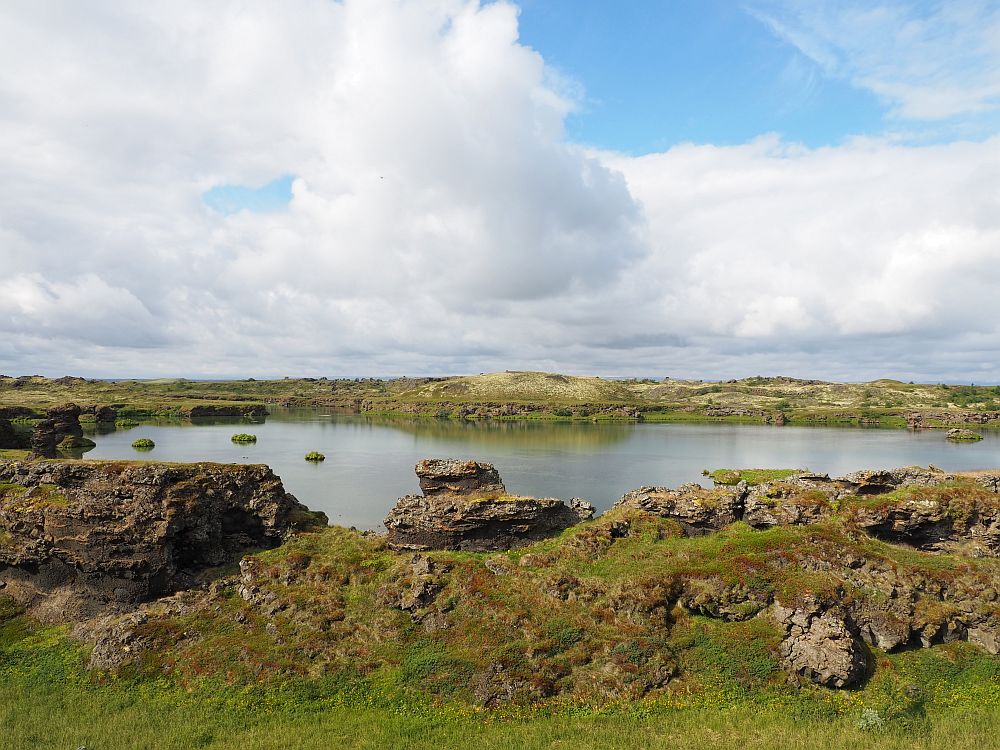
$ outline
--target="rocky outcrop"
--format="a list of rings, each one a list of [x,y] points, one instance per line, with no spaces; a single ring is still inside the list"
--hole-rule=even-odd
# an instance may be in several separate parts
[[[201,570],[233,561],[249,549],[273,547],[293,528],[325,523],[325,515],[311,513],[282,488],[281,481],[265,466],[206,464],[171,465],[119,462],[44,461],[0,464],[0,580],[9,594],[42,617],[54,620],[77,619],[109,609],[133,607],[139,602],[167,594],[190,585]]]
[[[83,436],[83,430],[79,420],[81,408],[75,404],[70,403],[52,408],[47,412],[47,418],[35,426],[31,438],[31,449],[36,456],[50,458],[58,457],[60,449],[65,450],[93,447],[94,443]]]
[[[1000,474],[991,471],[952,475],[933,468],[908,467],[886,470],[861,470],[832,480],[828,475],[804,473],[751,486],[741,480],[736,486],[722,485],[710,490],[689,482],[675,489],[645,486],[627,493],[614,506],[640,510],[677,522],[687,534],[703,534],[720,529],[738,520],[756,528],[813,524],[838,513],[867,534],[886,541],[933,552],[947,552],[976,557],[1000,557],[1000,497]]]
[[[449,494],[491,493],[506,494],[506,490],[494,465],[470,461],[463,461],[451,459],[430,459],[418,462],[415,468],[421,491],[426,496]]]
[[[954,442],[977,442],[982,440],[983,438],[981,434],[972,430],[959,428],[948,429],[946,436],[947,439]]]
[[[918,486],[930,487],[939,485],[954,478],[954,476],[932,468],[924,469],[920,467],[904,467],[893,469],[860,470],[846,475],[837,480],[846,485],[854,494],[865,495],[887,493],[900,488]]]
[[[917,494],[890,504],[863,505],[850,508],[847,513],[852,522],[869,534],[888,542],[907,545],[928,551],[951,552],[979,557],[983,556],[1000,557],[1000,504],[972,493],[938,493],[933,496]]]
[[[867,669],[867,653],[861,640],[853,634],[843,615],[813,599],[796,608],[786,607],[776,602],[773,609],[775,620],[786,629],[780,650],[789,671],[827,688],[843,688],[855,685],[864,677]]]
[[[396,549],[419,551],[438,549],[481,551],[505,550],[526,545],[551,536],[581,521],[591,519],[595,510],[591,504],[576,498],[568,504],[556,499],[509,496],[494,466],[484,463],[447,459],[422,461],[415,466],[424,495],[401,497],[385,519],[389,545]]]
[[[675,489],[647,486],[628,492],[617,502],[616,507],[633,508],[649,512],[661,517],[675,520],[690,533],[698,534],[720,529],[740,519],[743,513],[743,501],[746,491],[745,482],[734,488],[725,487],[709,490],[693,483],[686,483]]]
[[[105,405],[95,407],[94,411],[96,422],[99,424],[114,424],[116,421],[118,416],[117,411],[114,407]]]

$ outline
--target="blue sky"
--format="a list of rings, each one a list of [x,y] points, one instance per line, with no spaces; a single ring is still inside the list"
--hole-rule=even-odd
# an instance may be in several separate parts
[[[636,154],[660,151],[680,142],[738,144],[772,132],[813,147],[837,143],[847,136],[882,131],[885,107],[875,95],[829,74],[792,44],[780,38],[743,3],[726,0],[635,0],[619,3],[596,0],[521,0],[520,40],[540,52],[549,64],[581,84],[586,93],[580,111],[568,118],[566,131],[571,140]]]

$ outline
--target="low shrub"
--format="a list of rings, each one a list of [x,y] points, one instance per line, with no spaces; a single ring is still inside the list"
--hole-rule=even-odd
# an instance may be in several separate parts
[[[315,451],[311,451],[305,455],[305,460],[312,462],[321,462],[325,460],[325,455],[319,452]]]
[[[155,445],[154,441],[148,438],[141,438],[136,440],[132,444],[132,448],[139,450],[149,450],[154,449]]]
[[[257,438],[256,435],[249,434],[243,433],[232,435],[231,440],[232,442],[240,444],[252,444],[257,442]]]

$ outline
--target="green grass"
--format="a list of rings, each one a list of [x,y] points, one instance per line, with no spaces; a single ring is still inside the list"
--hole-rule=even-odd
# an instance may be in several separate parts
[[[711,472],[705,471],[705,475],[711,478],[716,485],[737,485],[741,480],[752,486],[789,477],[807,471],[804,469],[717,469]]]
[[[319,452],[315,451],[311,451],[305,455],[305,460],[312,462],[320,462],[325,461],[325,455]]]
[[[232,442],[240,444],[253,444],[257,442],[257,438],[256,435],[244,433],[233,434],[231,438]]]
[[[928,426],[962,426],[962,414],[974,411],[1000,414],[1000,396],[995,387],[910,384],[889,380],[852,384],[756,377],[715,383],[690,380],[651,379],[613,380],[535,372],[505,372],[443,378],[400,378],[395,380],[303,378],[201,382],[178,379],[103,381],[75,379],[57,381],[39,377],[18,378],[0,377],[0,407],[24,407],[40,418],[50,406],[72,400],[83,405],[115,404],[121,420],[145,420],[168,417],[183,418],[197,407],[249,407],[267,404],[353,409],[363,401],[366,413],[457,419],[631,421],[638,417],[653,422],[711,421],[756,423],[772,420],[779,411],[795,424],[905,427],[908,413],[923,412]]]
[[[85,673],[82,653],[59,628],[33,632],[0,628],[0,716],[5,750],[32,750],[85,747],[102,750],[211,748],[217,750],[325,750],[329,748],[444,750],[473,747],[490,749],[613,748],[655,749],[736,747],[811,750],[838,748],[865,750],[937,749],[970,750],[992,748],[1000,715],[995,671],[963,652],[958,655],[905,654],[895,657],[902,680],[924,677],[919,690],[901,683],[879,683],[831,700],[810,693],[734,692],[703,699],[609,704],[598,708],[567,705],[556,710],[482,711],[449,702],[405,701],[372,683],[351,689],[334,680],[290,681],[237,688],[209,678],[196,685],[177,686],[165,676],[150,680],[101,680]],[[416,649],[407,658],[405,671],[417,680],[455,666],[437,651]],[[693,634],[707,666],[731,672],[730,655],[703,633]],[[739,648],[749,651],[751,668],[765,673],[770,667],[750,634]],[[862,730],[863,717],[877,717],[876,729]],[[640,659],[625,647],[621,652]]]
[[[134,449],[141,450],[150,450],[155,447],[155,443],[152,439],[146,438],[141,438],[133,441],[132,446]]]

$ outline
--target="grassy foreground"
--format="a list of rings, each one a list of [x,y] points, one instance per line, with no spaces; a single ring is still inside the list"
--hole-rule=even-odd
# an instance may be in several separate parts
[[[500,718],[490,713],[475,714],[447,704],[436,707],[388,701],[385,696],[325,694],[315,685],[294,682],[277,689],[234,689],[208,683],[190,692],[170,686],[167,681],[94,682],[82,671],[80,654],[56,628],[33,636],[29,649],[5,650],[0,661],[0,723],[3,727],[3,747],[12,750],[86,747],[91,750],[219,748],[235,750],[357,748],[396,748],[444,750],[450,748],[703,748],[727,747],[824,749],[835,748],[948,748],[962,750],[994,748],[1000,708],[995,702],[980,706],[960,700],[954,707],[926,707],[906,701],[839,715],[831,707],[796,698],[770,704],[756,702],[751,696],[733,697],[729,703],[700,707],[672,708],[648,703],[602,710],[586,709]],[[878,698],[863,691],[851,699],[858,704]]]

